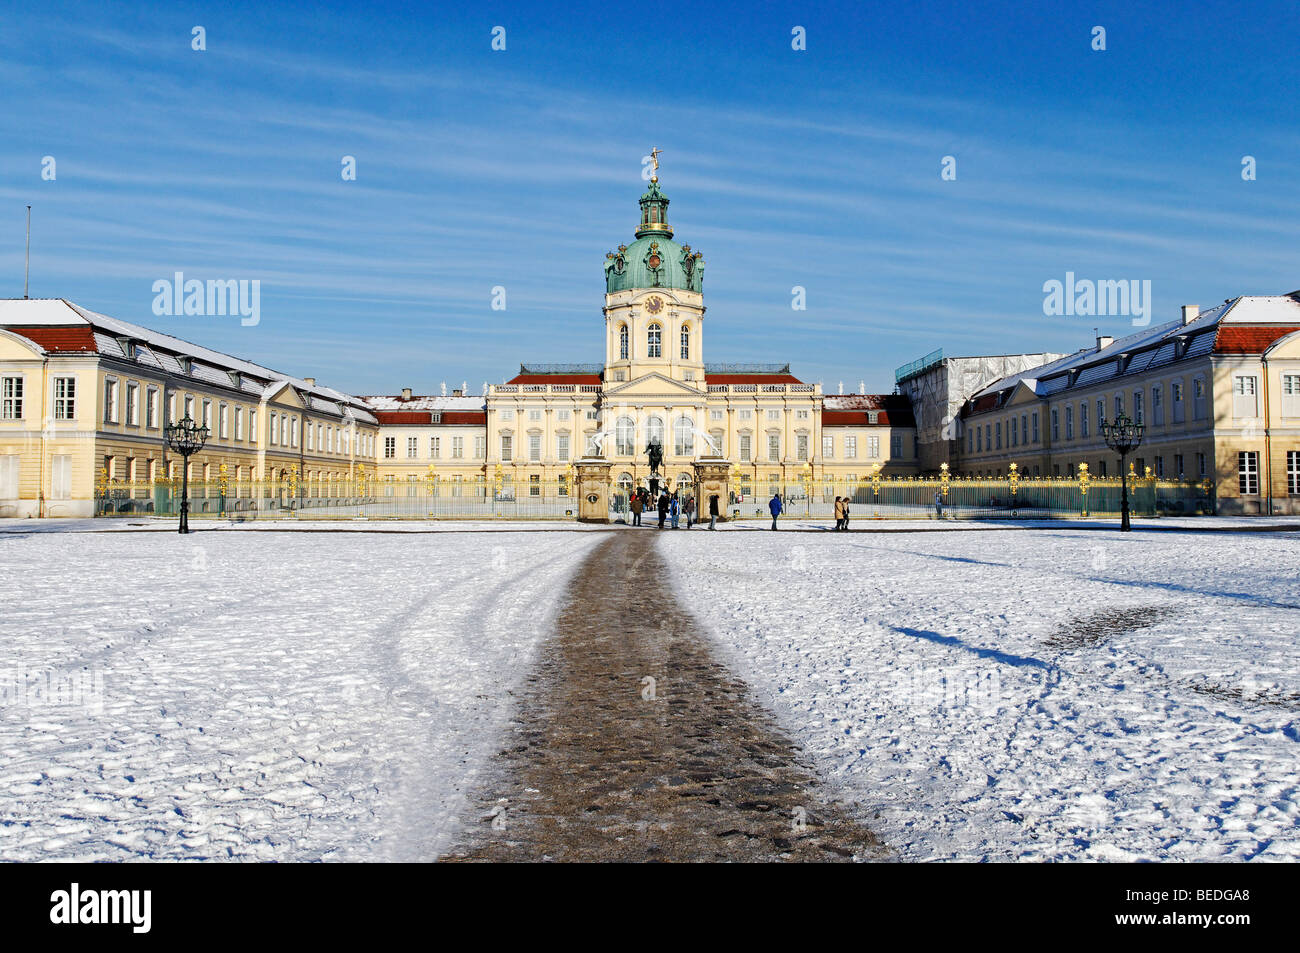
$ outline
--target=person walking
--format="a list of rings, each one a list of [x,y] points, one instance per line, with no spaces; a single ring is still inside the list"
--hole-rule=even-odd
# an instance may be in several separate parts
[[[933,500],[935,509],[935,517],[938,521],[943,519],[943,500],[941,490],[936,490]]]
[[[639,491],[633,494],[630,505],[633,516],[632,526],[642,526],[641,518],[644,507],[644,501]]]
[[[834,516],[835,520],[834,531],[841,531],[843,519],[843,505],[842,498],[837,495],[834,502]]]
[[[665,490],[660,496],[657,504],[658,518],[658,528],[663,530],[669,507],[669,499]]]
[[[692,528],[694,520],[695,510],[695,498],[693,494],[686,498],[684,506],[688,531]]]
[[[772,516],[772,523],[771,530],[777,531],[777,520],[783,509],[782,503],[779,492],[774,494],[769,504],[769,510]]]
[[[674,494],[670,501],[670,506],[669,511],[671,523],[671,528],[675,530],[679,529],[680,503],[678,496]]]
[[[850,501],[849,497],[845,496],[842,501],[842,531],[848,531],[849,527],[850,505]]]
[[[710,519],[709,524],[710,531],[715,530],[716,526],[716,521],[719,514],[719,494],[710,495],[709,510]]]

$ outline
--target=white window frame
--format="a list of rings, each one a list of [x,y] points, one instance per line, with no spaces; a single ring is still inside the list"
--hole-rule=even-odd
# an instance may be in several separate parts
[[[77,378],[68,373],[64,376],[55,377],[55,420],[77,420]]]
[[[138,427],[140,418],[139,411],[139,383],[135,381],[127,381],[125,387],[124,398],[126,425]]]
[[[0,378],[0,419],[11,420],[22,420],[24,415],[24,405],[25,379],[23,375],[7,375]]]
[[[115,424],[119,423],[118,414],[119,381],[116,377],[106,376],[104,380],[104,422]]]
[[[1239,451],[1238,456],[1238,463],[1239,491],[1242,496],[1256,496],[1260,494],[1259,475],[1259,451]]]

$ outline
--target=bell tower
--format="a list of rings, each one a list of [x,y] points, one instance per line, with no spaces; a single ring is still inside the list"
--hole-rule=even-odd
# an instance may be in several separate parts
[[[655,166],[647,191],[639,198],[640,218],[633,242],[605,255],[606,386],[654,373],[704,389],[703,334],[704,303],[701,289],[705,262],[701,253],[673,240],[673,230],[667,221],[668,197],[660,190],[658,176],[658,148],[650,152]]]

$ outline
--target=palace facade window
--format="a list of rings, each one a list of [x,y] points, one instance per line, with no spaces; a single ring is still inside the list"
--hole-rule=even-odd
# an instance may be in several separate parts
[[[1239,418],[1252,418],[1258,415],[1258,407],[1256,397],[1256,389],[1257,381],[1254,376],[1246,375],[1238,375],[1234,377],[1233,396],[1233,416]]]
[[[23,419],[23,385],[24,381],[22,377],[15,376],[0,378],[0,418],[12,420]]]
[[[684,324],[681,328],[680,335],[680,358],[683,360],[689,360],[690,356],[690,335],[689,326]]]
[[[661,358],[661,344],[662,330],[660,324],[654,323],[649,326],[647,333],[647,356],[650,358]]]
[[[77,415],[77,377],[55,377],[55,420],[73,420]]]
[[[693,456],[694,444],[693,423],[689,418],[681,417],[676,422],[674,426],[674,453],[678,456]]]
[[[1257,495],[1259,491],[1259,455],[1257,451],[1238,452],[1238,462],[1239,490],[1242,495]]]
[[[126,423],[131,426],[139,426],[139,406],[138,402],[139,390],[139,385],[135,382],[128,382],[126,386],[126,395],[125,399],[126,407]]]
[[[620,325],[619,332],[619,360],[625,360],[629,358],[629,334],[627,325]]]
[[[1283,374],[1282,379],[1282,401],[1281,412],[1283,417],[1300,417],[1300,374]]]
[[[615,425],[615,451],[617,455],[624,456],[634,455],[636,451],[635,442],[635,428],[634,421],[628,417],[619,417]]]

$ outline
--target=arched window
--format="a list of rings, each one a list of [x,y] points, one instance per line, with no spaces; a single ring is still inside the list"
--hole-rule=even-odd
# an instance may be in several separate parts
[[[659,443],[662,447],[664,435],[664,427],[662,419],[656,416],[653,416],[647,419],[646,428],[646,432],[647,444],[652,443]]]
[[[615,426],[616,455],[634,455],[636,451],[634,436],[635,432],[634,421],[629,417],[624,416],[617,419]]]
[[[689,325],[684,324],[681,326],[680,339],[680,359],[685,360],[690,360],[690,332]]]
[[[647,345],[648,343],[647,356],[650,358],[661,358],[661,339],[662,331],[661,326],[657,323],[652,323],[649,327],[647,333]]]
[[[627,360],[629,356],[629,336],[626,324],[620,326],[619,333],[619,360]]]
[[[674,454],[678,456],[694,456],[694,428],[693,421],[686,417],[679,417],[674,425]]]

